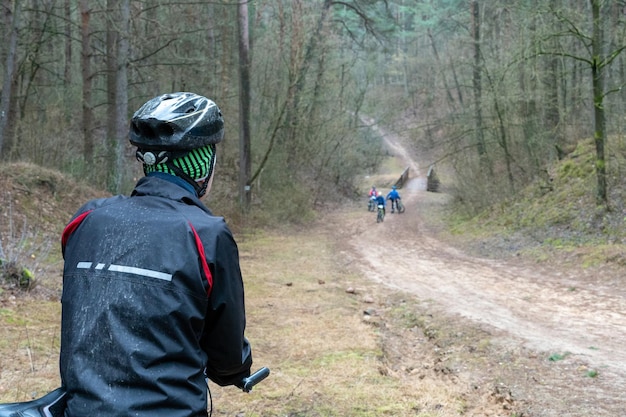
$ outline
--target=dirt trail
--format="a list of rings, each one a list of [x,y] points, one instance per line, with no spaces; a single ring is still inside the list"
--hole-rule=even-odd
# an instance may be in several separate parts
[[[387,134],[388,149],[410,167],[411,181],[400,191],[407,210],[404,214],[387,214],[384,223],[376,225],[372,214],[365,211],[362,218],[354,219],[351,225],[350,246],[360,261],[364,274],[381,284],[413,295],[421,300],[426,300],[446,313],[467,319],[474,323],[494,329],[501,343],[522,345],[535,351],[550,353],[568,353],[577,360],[587,364],[592,369],[599,369],[607,387],[615,391],[589,394],[606,398],[613,396],[626,407],[626,400],[621,399],[626,391],[626,290],[623,285],[623,277],[599,277],[585,270],[573,271],[554,270],[547,266],[510,261],[492,260],[473,257],[438,240],[427,232],[419,210],[432,209],[443,203],[440,195],[426,192],[424,172],[408,155],[398,138]],[[373,227],[377,228],[377,239],[369,238]]]

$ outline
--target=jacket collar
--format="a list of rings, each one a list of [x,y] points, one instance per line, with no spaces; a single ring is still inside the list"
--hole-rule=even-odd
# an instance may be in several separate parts
[[[175,176],[165,173],[158,172],[149,174],[138,181],[130,197],[141,196],[157,196],[184,203],[184,204],[197,206],[207,213],[211,214],[210,210],[200,201],[190,184],[183,180]]]

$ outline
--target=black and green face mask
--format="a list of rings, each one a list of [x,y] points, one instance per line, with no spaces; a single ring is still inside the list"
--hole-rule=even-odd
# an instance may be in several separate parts
[[[149,165],[145,163],[143,164],[145,174],[153,172],[162,172],[174,175],[178,175],[178,168],[190,178],[196,181],[207,179],[211,174],[213,166],[215,151],[215,145],[207,145],[207,146],[193,150],[182,156],[156,164]]]
[[[143,162],[143,166],[144,174],[159,172],[170,174],[182,178],[193,186],[200,198],[206,193],[208,181],[212,174],[215,162],[215,153],[216,149],[214,143],[204,147],[195,149],[185,153],[174,153],[166,151],[143,151],[139,148],[136,153],[137,159]],[[205,180],[200,187],[197,181]]]

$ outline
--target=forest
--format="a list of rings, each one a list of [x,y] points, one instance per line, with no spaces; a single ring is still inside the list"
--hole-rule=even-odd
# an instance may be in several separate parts
[[[216,182],[215,198],[224,211],[258,214],[260,207],[287,220],[297,220],[324,200],[359,197],[359,177],[378,168],[383,154],[382,142],[365,119],[408,132],[416,152],[429,151],[432,165],[445,166],[455,175],[450,191],[470,214],[513,196],[530,182],[543,181],[550,187],[550,164],[572,153],[582,142],[593,145],[594,199],[602,210],[612,210],[611,191],[625,167],[613,166],[610,154],[624,140],[626,100],[626,31],[626,2],[622,0],[189,0],[2,0],[0,59],[0,161],[24,161],[55,169],[109,192],[128,192],[141,172],[127,139],[129,118],[145,100],[166,92],[193,91],[216,101],[226,119],[226,140],[218,151],[220,180]]]

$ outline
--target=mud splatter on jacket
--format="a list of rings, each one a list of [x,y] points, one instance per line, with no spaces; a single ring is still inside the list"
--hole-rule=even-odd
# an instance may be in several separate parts
[[[252,362],[250,346],[244,335],[245,319],[243,288],[237,245],[223,218],[214,216],[189,190],[163,178],[147,176],[141,179],[131,195],[94,200],[80,208],[62,233],[62,248],[65,261],[63,283],[60,369],[63,387],[68,391],[66,417],[101,416],[195,417],[207,415],[207,392],[205,374],[218,385],[237,384],[249,374]]]

